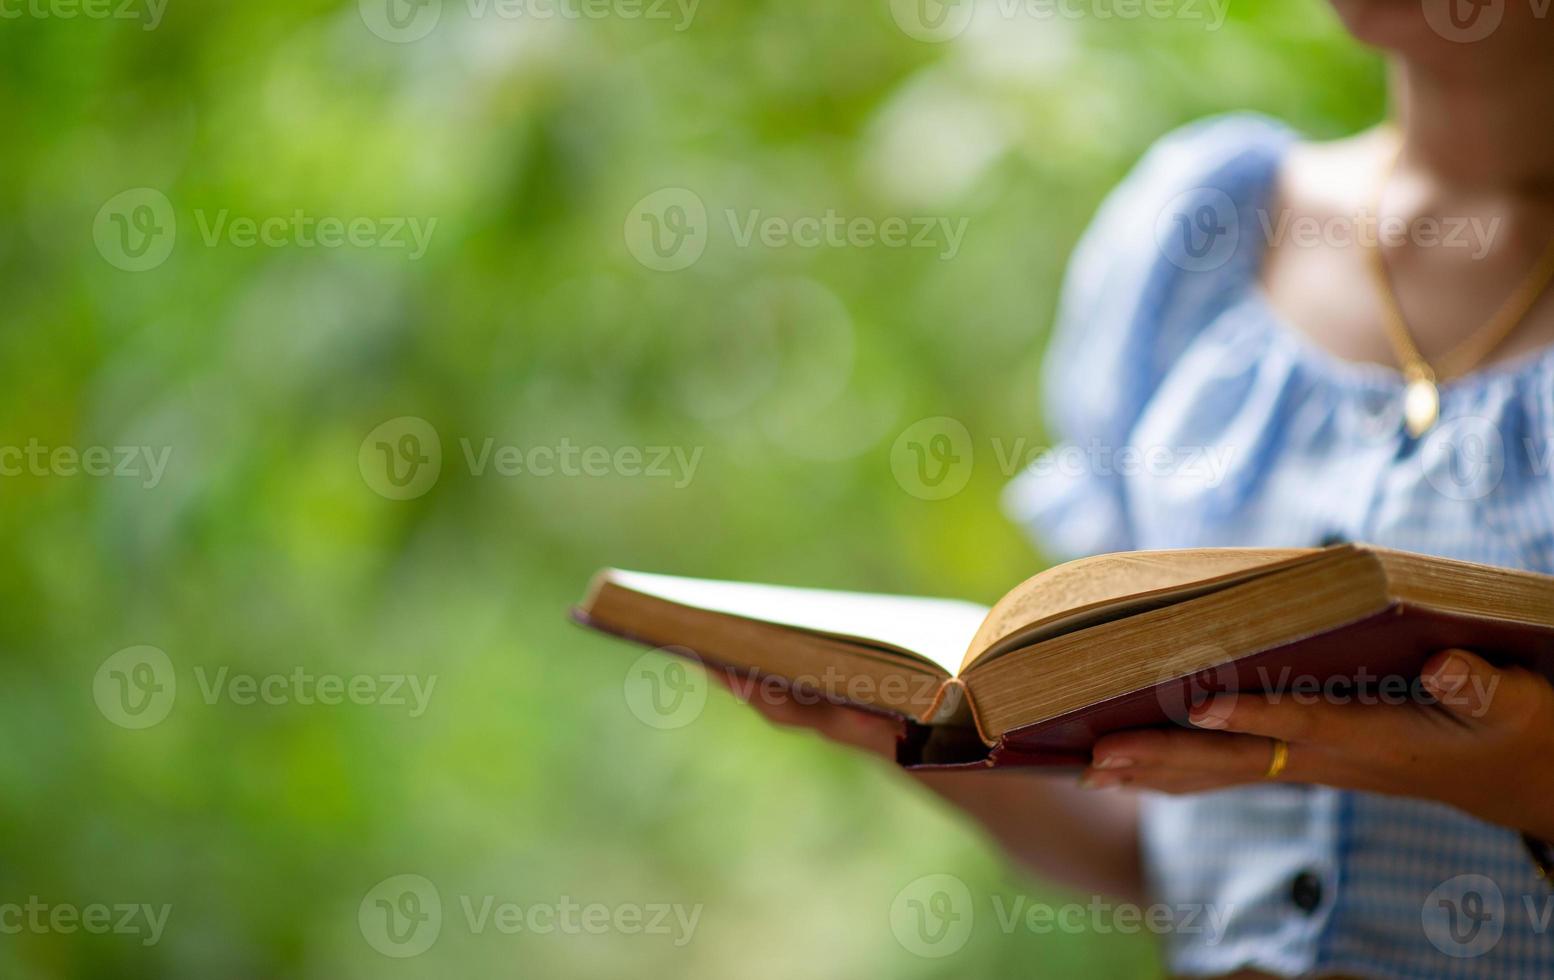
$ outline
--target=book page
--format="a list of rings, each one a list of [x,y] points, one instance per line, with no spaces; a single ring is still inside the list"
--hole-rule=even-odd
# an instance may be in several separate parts
[[[995,605],[974,639],[961,670],[1021,646],[1068,631],[1184,599],[1323,555],[1322,549],[1293,549],[1215,548],[1110,554],[1075,560],[1045,570],[1015,588]]]
[[[837,638],[888,647],[941,668],[946,674],[953,674],[989,609],[983,605],[960,600],[849,592],[701,579],[612,569],[607,572],[608,579],[622,587],[679,604]]]

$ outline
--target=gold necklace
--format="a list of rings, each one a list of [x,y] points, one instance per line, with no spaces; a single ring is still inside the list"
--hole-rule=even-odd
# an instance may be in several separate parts
[[[1376,236],[1369,249],[1370,269],[1381,304],[1387,333],[1406,379],[1404,414],[1408,433],[1416,439],[1429,430],[1438,419],[1440,402],[1437,383],[1467,373],[1502,343],[1524,319],[1554,277],[1554,240],[1550,243],[1522,283],[1488,321],[1437,360],[1434,368],[1419,350],[1410,333],[1389,278],[1380,242],[1383,198],[1401,155],[1401,143],[1377,185],[1372,211],[1376,219]]]

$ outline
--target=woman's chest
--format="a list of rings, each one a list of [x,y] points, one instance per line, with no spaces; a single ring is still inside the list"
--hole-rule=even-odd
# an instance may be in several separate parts
[[[1480,385],[1445,392],[1442,420],[1420,439],[1404,432],[1400,390],[1323,373],[1313,353],[1285,338],[1249,335],[1243,324],[1214,324],[1179,360],[1145,408],[1128,439],[1130,454],[1109,461],[1124,484],[1126,513],[1139,549],[1217,546],[1310,546],[1346,539],[1482,563],[1554,573],[1554,441],[1548,421],[1554,417],[1554,380],[1549,384],[1549,406],[1528,403],[1545,397],[1527,378],[1508,375]]]

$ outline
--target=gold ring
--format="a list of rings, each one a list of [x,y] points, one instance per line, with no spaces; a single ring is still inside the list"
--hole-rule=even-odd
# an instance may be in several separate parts
[[[1272,757],[1263,778],[1269,780],[1276,779],[1285,769],[1288,761],[1289,747],[1287,742],[1282,739],[1274,738],[1272,748]]]

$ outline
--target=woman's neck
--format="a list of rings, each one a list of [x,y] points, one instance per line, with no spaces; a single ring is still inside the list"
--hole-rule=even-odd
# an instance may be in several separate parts
[[[1464,191],[1519,194],[1554,195],[1554,55],[1544,58],[1509,58],[1497,64],[1482,61],[1427,64],[1398,58],[1392,65],[1393,94],[1407,168]]]

